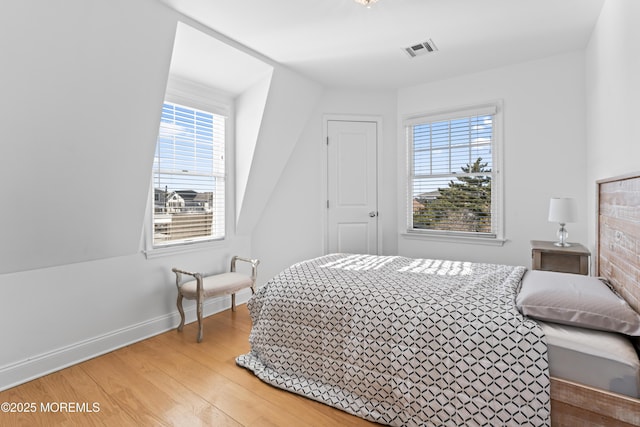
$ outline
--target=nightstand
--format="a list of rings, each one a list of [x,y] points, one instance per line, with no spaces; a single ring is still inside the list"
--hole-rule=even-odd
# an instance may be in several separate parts
[[[590,253],[587,248],[582,245],[577,243],[573,243],[568,247],[563,247],[555,246],[554,242],[531,240],[532,260],[532,270],[540,270],[562,272],[589,275],[589,261]]]

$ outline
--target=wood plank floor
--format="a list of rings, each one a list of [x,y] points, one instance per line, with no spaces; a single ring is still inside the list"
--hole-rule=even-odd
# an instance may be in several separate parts
[[[183,333],[171,331],[46,376],[0,393],[0,402],[13,402],[13,409],[35,404],[36,413],[14,413],[0,412],[0,426],[199,426],[373,426],[377,425],[319,403],[265,384],[248,371],[235,365],[235,357],[249,351],[248,339],[251,323],[246,306],[241,304],[235,313],[228,310],[205,319],[203,343],[196,344],[196,323],[186,325]],[[64,408],[66,402],[76,402],[79,406]]]

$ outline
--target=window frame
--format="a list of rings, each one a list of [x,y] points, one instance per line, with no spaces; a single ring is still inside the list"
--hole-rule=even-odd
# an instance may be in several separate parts
[[[498,100],[485,103],[470,105],[416,114],[408,115],[403,118],[403,136],[405,140],[405,164],[406,172],[402,181],[403,190],[400,194],[404,194],[401,234],[404,238],[415,239],[424,239],[437,241],[494,245],[501,245],[505,242],[504,231],[504,203],[502,163],[503,143],[502,121],[503,111],[502,100]],[[412,185],[414,177],[414,149],[413,138],[411,133],[414,125],[452,120],[479,115],[486,115],[488,111],[493,111],[493,131],[491,148],[492,154],[492,165],[491,200],[493,213],[492,218],[492,233],[478,233],[467,231],[434,230],[413,228],[413,190]]]
[[[162,107],[168,102],[226,117],[225,118],[225,135],[224,142],[225,148],[224,195],[224,236],[188,241],[178,241],[174,243],[159,245],[154,245],[154,195],[153,166],[150,171],[150,183],[147,207],[145,218],[143,252],[147,259],[186,252],[197,251],[213,247],[220,247],[226,245],[230,236],[231,229],[229,220],[232,216],[232,209],[233,198],[231,192],[232,185],[229,181],[230,171],[234,161],[229,157],[233,152],[230,141],[233,141],[233,130],[234,122],[233,111],[234,105],[232,97],[226,93],[201,84],[170,75]],[[158,133],[154,142],[154,154],[157,144],[157,139]],[[158,120],[158,131],[160,128],[160,120]]]

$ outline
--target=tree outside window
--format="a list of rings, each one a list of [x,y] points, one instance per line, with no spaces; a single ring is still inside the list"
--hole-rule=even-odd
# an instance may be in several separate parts
[[[480,113],[465,115],[467,111],[450,113],[451,118],[443,117],[447,114],[438,114],[432,121],[428,116],[411,119],[408,128],[410,158],[409,201],[410,217],[409,231],[432,233],[461,234],[468,236],[495,237],[498,233],[495,218],[497,210],[496,196],[493,192],[496,176],[494,165],[495,144],[494,127],[495,106],[478,108]]]

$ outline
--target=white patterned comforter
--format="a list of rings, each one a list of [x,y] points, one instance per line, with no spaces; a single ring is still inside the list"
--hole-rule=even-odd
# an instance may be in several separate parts
[[[514,302],[525,267],[364,255],[332,254],[293,265],[275,277],[252,298],[248,305],[253,321],[250,353],[236,357],[237,364],[249,369],[265,382],[324,403],[369,420],[390,425],[465,426],[549,426],[549,378],[544,334],[540,328],[517,311]]]

